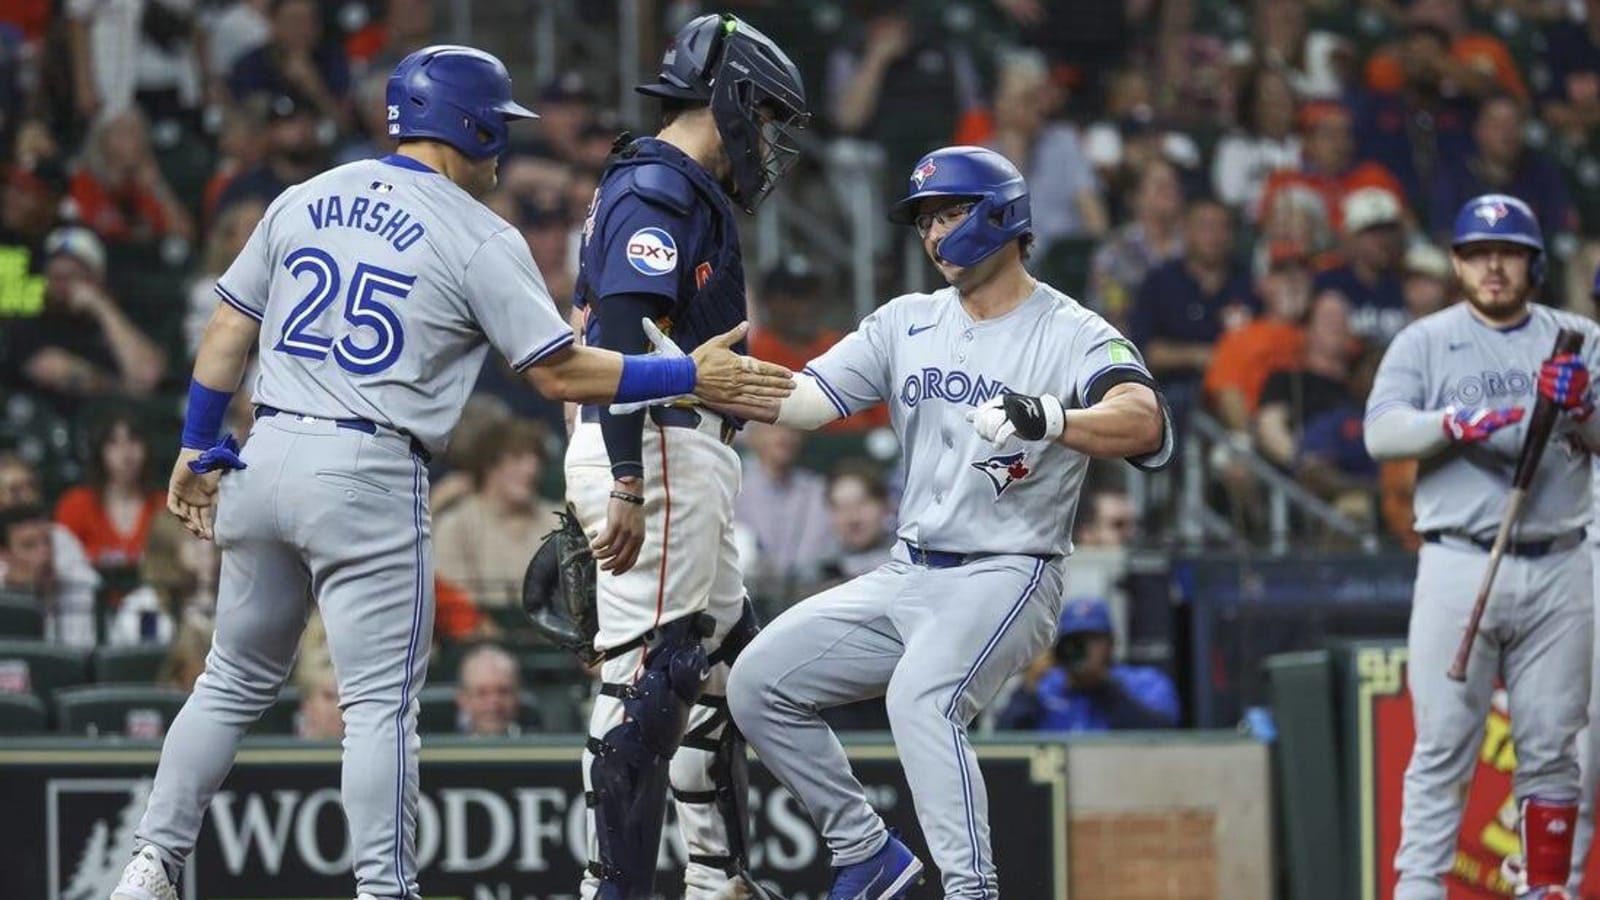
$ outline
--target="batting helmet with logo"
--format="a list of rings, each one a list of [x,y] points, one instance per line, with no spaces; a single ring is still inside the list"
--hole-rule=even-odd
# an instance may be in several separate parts
[[[1538,220],[1531,209],[1524,201],[1506,194],[1487,194],[1470,199],[1460,210],[1455,219],[1451,248],[1479,242],[1506,242],[1530,248],[1534,252],[1529,268],[1529,277],[1535,287],[1543,281],[1545,265],[1545,249]]]
[[[427,138],[442,141],[472,159],[486,159],[500,155],[507,148],[510,120],[538,118],[534,112],[511,99],[511,80],[503,63],[492,54],[466,46],[434,45],[412,52],[398,64],[388,80],[386,91],[388,134],[394,139]]]
[[[735,198],[746,212],[752,213],[798,159],[799,148],[791,130],[804,128],[810,119],[799,69],[771,39],[736,16],[712,13],[692,19],[679,30],[664,55],[661,72],[654,83],[636,86],[638,92],[665,99],[708,104],[731,164]]]
[[[976,146],[953,146],[937,150],[923,157],[910,175],[908,196],[894,205],[889,212],[889,221],[908,225],[915,220],[920,202],[932,198],[970,198],[976,203],[966,219],[944,236],[938,247],[940,257],[958,266],[971,266],[992,254],[1011,241],[1031,233],[1031,212],[1026,182],[1017,168],[998,152]]]

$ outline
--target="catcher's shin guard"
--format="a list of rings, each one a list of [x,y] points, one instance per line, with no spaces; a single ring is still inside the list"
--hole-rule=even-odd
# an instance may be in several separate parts
[[[708,896],[730,879],[750,879],[748,851],[750,822],[747,744],[730,717],[724,695],[729,666],[760,629],[753,607],[746,601],[743,615],[709,659],[713,667],[704,691],[691,714],[689,729],[671,766],[672,793],[678,805],[678,818],[690,858],[685,880],[687,900]]]
[[[603,683],[601,692],[620,699],[627,719],[599,739],[589,738],[588,749],[593,758],[590,770],[592,791],[586,799],[593,811],[599,859],[590,862],[590,870],[600,882],[599,897],[603,900],[638,900],[651,897],[663,823],[669,764],[687,727],[690,708],[700,696],[708,666],[701,639],[709,632],[710,618],[698,614],[663,626],[645,637],[643,671],[632,684]]]

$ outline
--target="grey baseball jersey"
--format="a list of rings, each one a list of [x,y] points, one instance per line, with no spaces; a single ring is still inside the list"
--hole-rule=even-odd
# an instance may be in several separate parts
[[[886,830],[817,710],[885,693],[888,713],[923,831],[948,897],[996,898],[1000,887],[991,854],[986,791],[965,728],[1009,678],[1051,643],[1065,583],[1062,565],[1087,458],[1057,443],[1027,443],[1014,438],[998,449],[977,434],[964,413],[1007,389],[1026,394],[1054,393],[1069,407],[1091,406],[1118,381],[1149,378],[1139,354],[1112,327],[1068,297],[1042,283],[1016,310],[996,319],[975,321],[964,311],[954,288],[897,298],[862,321],[857,330],[807,367],[843,415],[886,400],[907,466],[899,535],[922,548],[967,556],[920,566],[898,545],[892,562],[792,607],[761,632],[735,663],[728,690],[729,709],[764,763],[800,801],[828,842],[836,866],[858,863],[882,847]]]
[[[1467,304],[1460,303],[1412,323],[1398,334],[1383,357],[1367,404],[1367,421],[1398,405],[1418,409],[1523,407],[1530,415],[1537,399],[1538,369],[1549,356],[1560,328],[1575,328],[1585,335],[1582,355],[1591,372],[1600,371],[1600,329],[1593,321],[1540,305],[1532,305],[1530,319],[1513,329],[1496,330],[1473,317]],[[1417,531],[1459,531],[1491,540],[1499,524],[1529,419],[1522,422],[1499,430],[1481,444],[1452,448],[1420,461],[1415,497]],[[1515,538],[1522,542],[1570,533],[1585,525],[1592,518],[1589,455],[1577,449],[1575,429],[1569,418],[1561,416],[1535,477]]]
[[[980,437],[965,419],[966,412],[1007,390],[1028,394],[1055,393],[1068,408],[1088,406],[1127,372],[1149,377],[1139,353],[1111,325],[1067,296],[1042,282],[1021,306],[997,320],[973,320],[963,311],[954,288],[899,297],[865,318],[858,328],[807,367],[843,416],[884,400],[901,443],[907,481],[900,511],[899,537],[926,548],[946,551],[1064,555],[1070,552],[1070,531],[1088,458],[1056,442],[1040,445],[1013,439],[999,450]]]
[[[488,341],[519,370],[569,345],[574,335],[561,318],[519,232],[453,182],[400,156],[343,165],[283,192],[271,206],[234,263],[220,279],[216,291],[228,304],[262,322],[256,402],[317,418],[363,418],[417,437],[433,452],[442,449],[479,374]]]
[[[248,466],[221,479],[215,533],[222,554],[216,632],[204,673],[169,732],[138,840],[157,849],[170,869],[181,865],[194,845],[205,808],[231,766],[237,741],[273,701],[291,668],[312,598],[325,622],[345,728],[342,788],[358,892],[375,897],[417,898],[417,702],[429,656],[434,600],[427,471],[412,442],[441,449],[479,372],[488,341],[520,368],[532,364],[572,342],[518,233],[449,180],[402,156],[342,166],[286,191],[274,202],[217,289],[224,301],[262,323],[256,402],[290,414],[258,418],[241,455]],[[364,419],[380,428],[350,427],[349,419]]]
[[[1580,783],[1575,737],[1586,716],[1593,642],[1590,550],[1574,542],[1538,556],[1508,555],[1500,566],[1463,684],[1445,676],[1487,565],[1488,553],[1468,541],[1447,537],[1421,548],[1408,641],[1408,682],[1417,721],[1416,744],[1405,776],[1401,838],[1395,859],[1397,900],[1444,900],[1444,877],[1453,864],[1463,796],[1459,787],[1470,779],[1496,678],[1502,678],[1508,691],[1517,753],[1516,796],[1577,800]],[[1400,332],[1385,354],[1368,402],[1368,421],[1396,407],[1427,410],[1522,407],[1530,413],[1536,404],[1538,371],[1562,327],[1579,329],[1585,336],[1583,355],[1591,370],[1600,356],[1600,331],[1590,321],[1536,304],[1524,324],[1503,331],[1484,324],[1462,303],[1417,321]],[[1529,419],[1473,445],[1452,446],[1420,460],[1414,507],[1418,532],[1459,532],[1490,541],[1498,529]],[[1579,449],[1574,422],[1563,414],[1542,459],[1514,538],[1519,543],[1572,535],[1590,519],[1590,464],[1587,452]]]

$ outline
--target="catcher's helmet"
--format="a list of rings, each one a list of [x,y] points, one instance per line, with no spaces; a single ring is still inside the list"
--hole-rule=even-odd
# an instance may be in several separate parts
[[[710,14],[694,18],[680,29],[665,52],[660,74],[654,83],[636,86],[638,92],[659,98],[708,104],[731,164],[735,198],[747,213],[752,213],[798,158],[799,149],[790,130],[804,127],[810,119],[799,69],[772,40],[734,15]]]
[[[473,159],[485,159],[500,155],[507,147],[510,120],[538,118],[534,112],[511,99],[511,80],[501,60],[486,52],[465,46],[435,45],[415,51],[401,61],[390,76],[386,90],[388,133],[392,139],[425,138],[440,140]]]
[[[971,266],[994,253],[1009,242],[1031,233],[1031,212],[1026,182],[1016,167],[1002,155],[986,148],[970,146],[952,146],[933,151],[921,159],[910,175],[908,196],[894,205],[889,212],[890,222],[909,225],[916,217],[919,202],[926,199],[947,197],[972,199],[976,204],[966,219],[944,236],[937,250],[943,259],[960,266]]]
[[[1479,242],[1506,242],[1524,246],[1534,250],[1529,269],[1530,282],[1536,287],[1542,282],[1545,268],[1545,249],[1538,220],[1531,209],[1524,201],[1506,194],[1487,194],[1470,199],[1460,210],[1455,219],[1451,248]]]

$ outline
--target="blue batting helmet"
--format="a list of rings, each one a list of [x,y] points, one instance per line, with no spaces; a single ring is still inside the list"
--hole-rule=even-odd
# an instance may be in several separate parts
[[[1479,242],[1506,242],[1528,247],[1534,252],[1530,263],[1529,276],[1533,285],[1538,286],[1543,280],[1545,264],[1545,249],[1538,220],[1531,209],[1524,201],[1506,194],[1487,194],[1470,199],[1460,210],[1455,219],[1451,248]]]
[[[538,118],[534,112],[511,99],[511,80],[503,63],[490,53],[464,46],[434,45],[412,52],[397,65],[386,85],[388,135],[394,139],[425,138],[443,141],[473,160],[499,156],[507,148],[510,120]]]
[[[914,222],[920,200],[943,197],[970,198],[976,203],[969,216],[940,240],[938,252],[943,259],[960,266],[971,266],[994,253],[1009,242],[1031,233],[1031,214],[1028,191],[1024,178],[1014,165],[999,153],[985,148],[970,146],[953,146],[937,150],[923,157],[909,176],[909,195],[894,205],[889,214],[890,221],[901,225]]]

